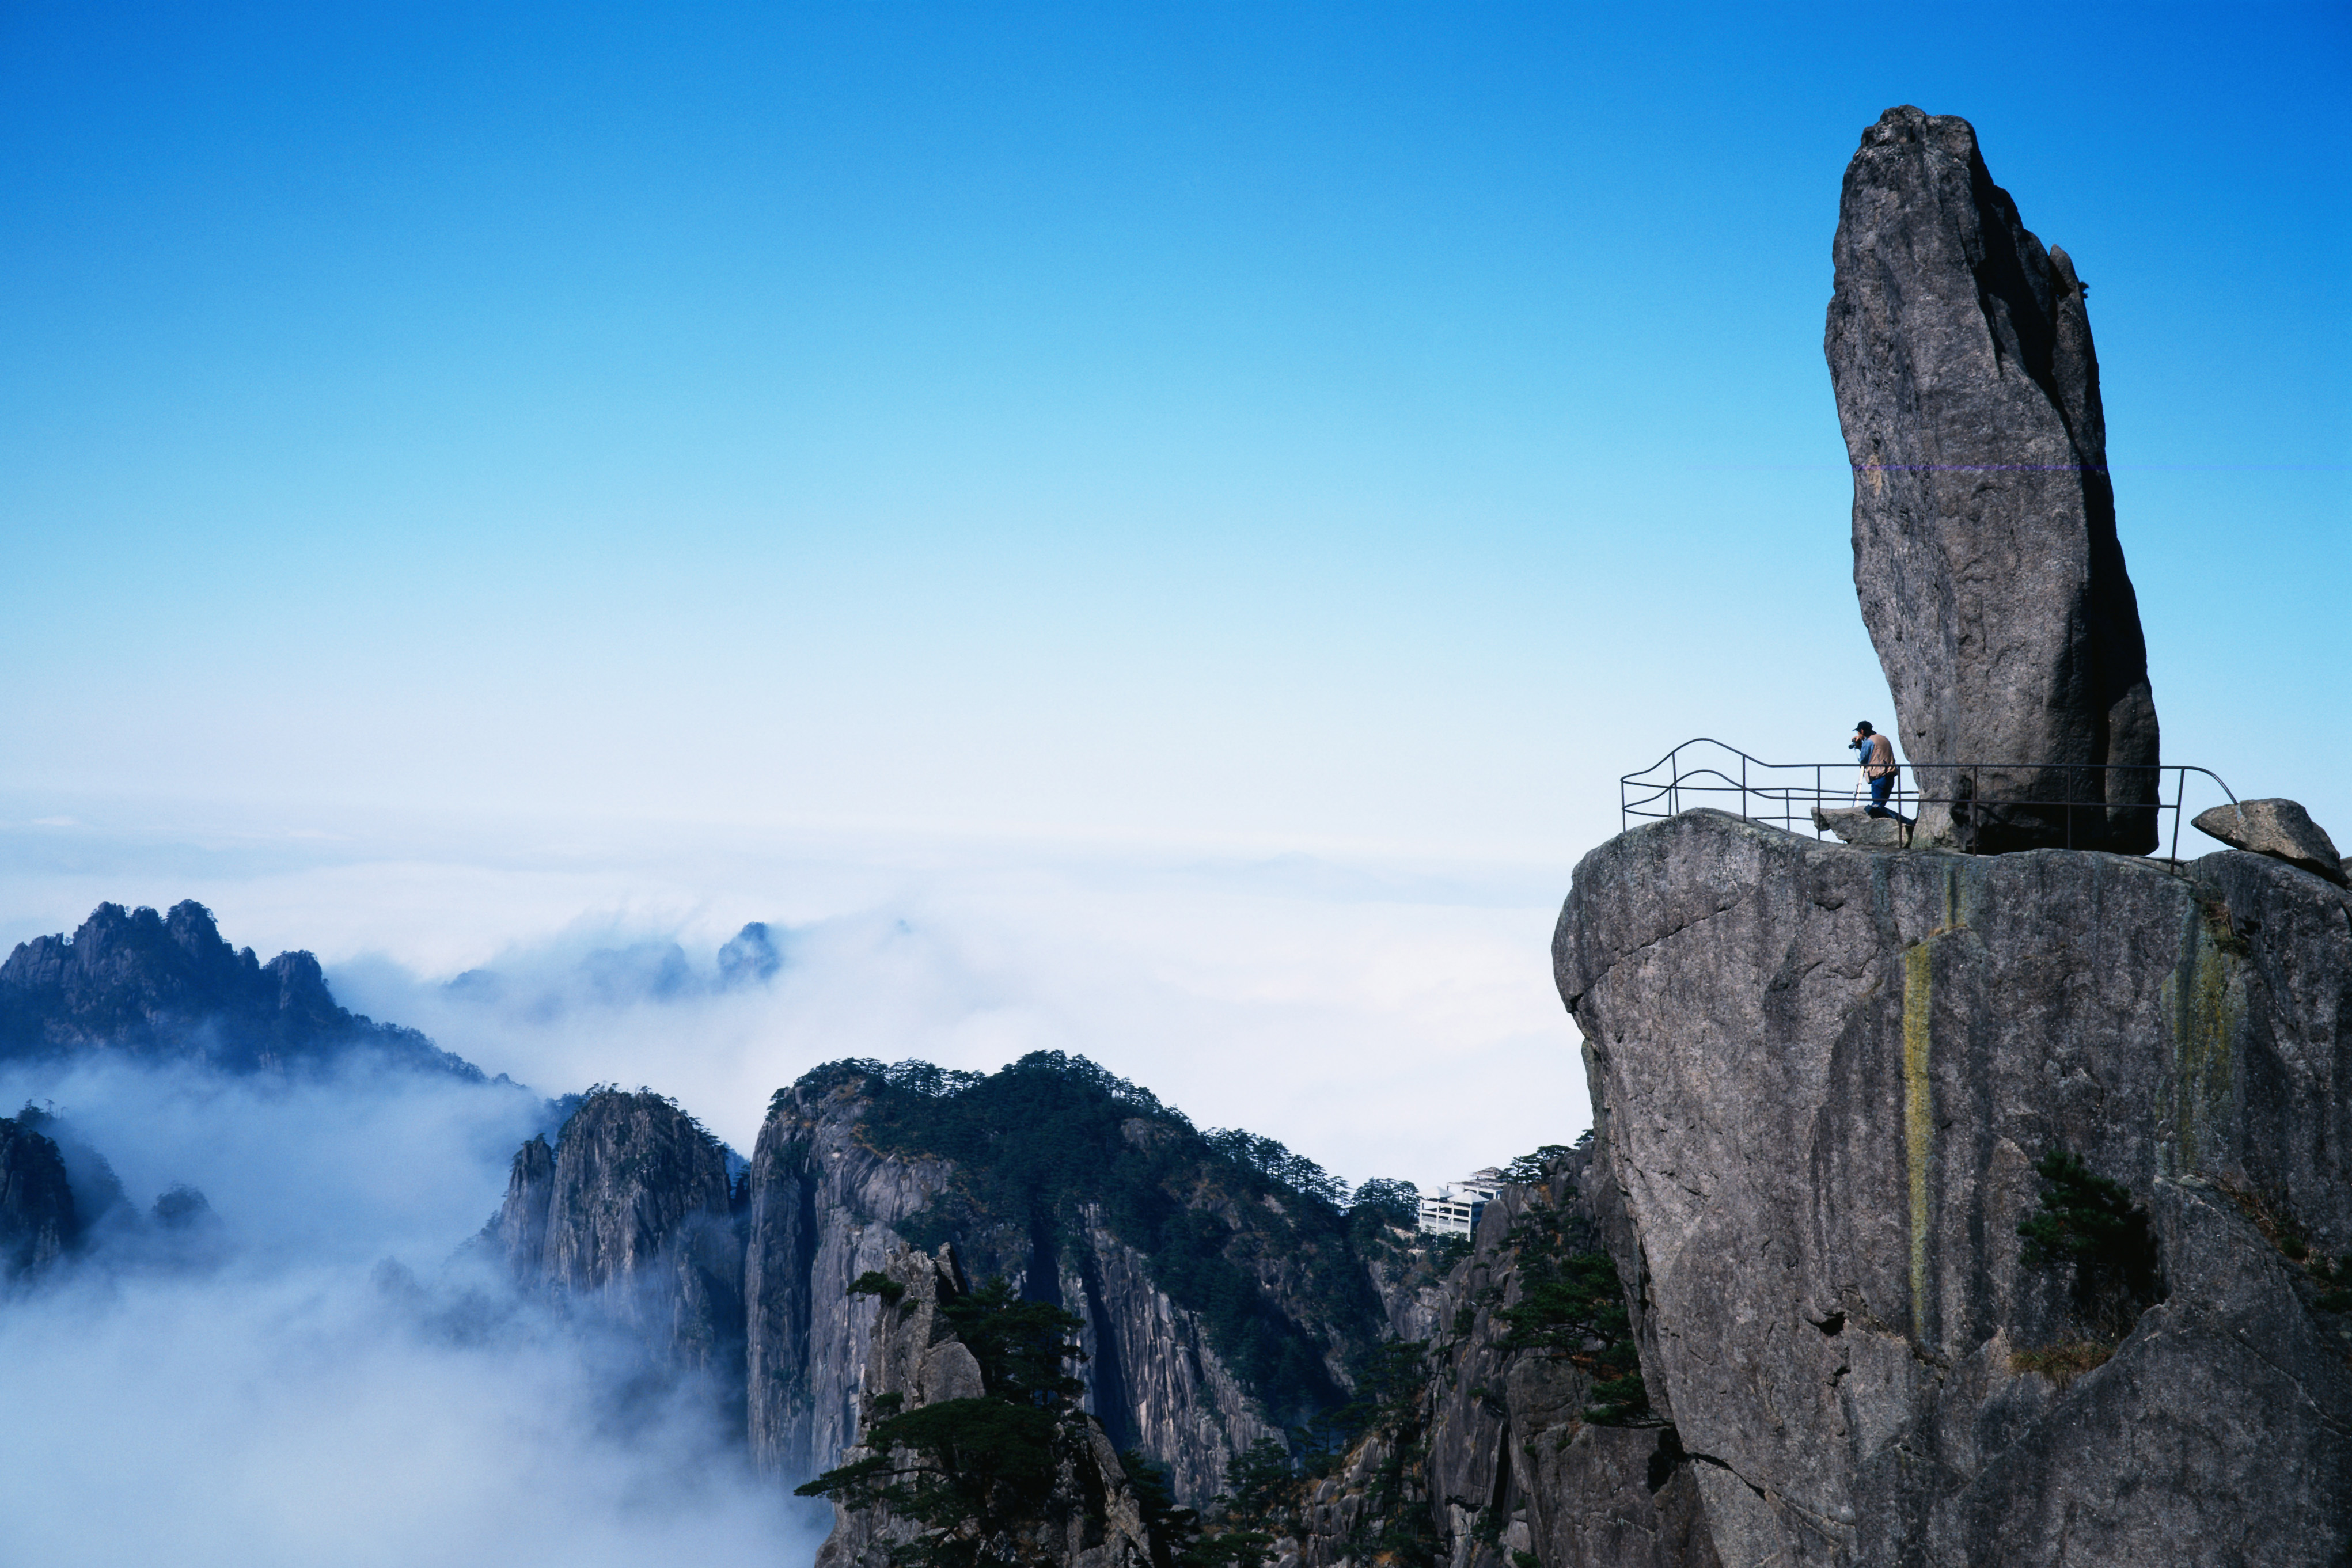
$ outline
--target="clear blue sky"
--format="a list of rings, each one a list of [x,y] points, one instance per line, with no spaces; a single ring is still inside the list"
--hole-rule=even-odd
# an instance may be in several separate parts
[[[2126,547],[2147,620],[2168,759],[2208,763],[2247,794],[2292,794],[2352,840],[2346,721],[2352,35],[2343,6],[694,5],[119,5],[79,0],[0,10],[0,804],[19,821],[137,800],[236,802],[311,822],[357,806],[1431,848],[1565,862],[1615,824],[1613,777],[1702,731],[1772,757],[1832,757],[1858,713],[1892,716],[1851,596],[1847,477],[1820,345],[1840,172],[1864,126],[1895,102],[1967,116],[2029,223],[2091,281]]]

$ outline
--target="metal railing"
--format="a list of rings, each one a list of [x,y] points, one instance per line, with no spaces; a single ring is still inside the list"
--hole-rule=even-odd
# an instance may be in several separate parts
[[[2209,779],[2233,807],[2238,801],[2225,782],[2209,769],[2194,766],[1963,761],[1898,765],[1888,809],[1899,815],[1914,815],[1905,809],[1941,804],[1984,814],[2044,811],[2064,817],[2064,847],[2074,847],[2076,817],[2141,811],[2171,816],[2170,859],[2177,861],[2189,775]],[[1666,818],[1694,807],[1717,806],[1749,821],[1822,835],[1813,811],[1865,806],[1869,793],[1858,762],[1768,764],[1709,737],[1682,742],[1649,768],[1621,777],[1621,827]],[[1988,799],[1979,786],[1992,774],[1997,789],[2007,789],[2019,775],[2044,778],[2058,774],[2063,794],[2035,798],[1997,793]],[[2105,775],[2115,771],[2136,776],[2123,782],[2145,789],[2142,800],[2109,800]],[[2094,842],[2105,835],[2085,830],[2084,838]]]

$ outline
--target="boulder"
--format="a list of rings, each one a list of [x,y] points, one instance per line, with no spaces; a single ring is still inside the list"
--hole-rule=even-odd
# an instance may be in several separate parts
[[[1811,817],[1817,831],[1829,832],[1846,843],[1875,848],[1903,848],[1908,843],[1905,822],[1895,817],[1873,817],[1861,808],[1825,809],[1814,807]]]
[[[2212,808],[2191,820],[2193,827],[2232,847],[2277,858],[2310,871],[2341,885],[2352,885],[2347,875],[2347,862],[2338,855],[2333,842],[2299,803],[2290,800],[2271,797]]]
[[[2047,845],[2147,852],[2157,845],[2158,726],[2137,606],[2116,532],[2095,358],[2081,285],[2067,256],[2027,232],[2009,194],[1992,183],[1968,121],[1902,106],[1869,127],[1844,175],[1824,344],[1854,480],[1853,534],[1856,592],[1896,706],[1903,753],[1915,763],[2032,764],[1958,773],[1923,766],[1919,841],[1992,852]]]

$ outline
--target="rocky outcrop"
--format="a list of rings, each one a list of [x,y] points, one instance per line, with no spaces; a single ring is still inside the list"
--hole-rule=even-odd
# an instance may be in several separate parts
[[[1845,843],[1879,848],[1905,848],[1908,839],[1906,824],[1898,818],[1889,816],[1873,817],[1861,808],[1826,810],[1816,806],[1811,811],[1811,819],[1817,832],[1830,832]]]
[[[2352,1247],[2352,896],[2265,857],[2224,851],[2181,869],[2109,854],[2045,851],[1991,859],[1832,846],[1703,810],[1619,836],[1581,862],[1557,935],[1558,983],[1584,1035],[1610,1202],[1623,1206],[1644,1378],[1691,1456],[1710,1534],[1724,1563],[2341,1563],[2352,1548],[2352,1300],[2322,1275]],[[2079,1273],[2033,1262],[2018,1228],[2041,1216],[2057,1155],[2116,1187],[2151,1248],[2140,1289],[2087,1313]]]
[[[2063,250],[2045,250],[1989,174],[1967,120],[1895,108],[1866,131],[1843,179],[1825,347],[1854,480],[1853,524],[1856,591],[1896,705],[1904,752],[1913,763],[2031,763],[2038,768],[1922,771],[1922,795],[1962,803],[1925,806],[1921,840],[1992,852],[2053,844],[2145,852],[2155,848],[2158,730],[2136,601],[2116,534],[2097,371],[2082,285]],[[2089,802],[2080,809],[2002,805],[2020,800]]]
[[[1666,1411],[1654,1407],[1619,1424],[1591,1420],[1598,1383],[1572,1352],[1520,1346],[1509,1313],[1529,1302],[1529,1261],[1546,1245],[1570,1255],[1607,1251],[1601,1218],[1585,1194],[1587,1155],[1581,1155],[1558,1166],[1548,1187],[1507,1186],[1481,1220],[1478,1249],[1452,1284],[1456,1303],[1455,1333],[1437,1347],[1428,1442],[1429,1489],[1449,1568],[1510,1568],[1516,1552],[1528,1551],[1543,1568],[1716,1568],[1699,1511],[1696,1478]]]
[[[979,1278],[998,1276],[1080,1318],[1082,1406],[1099,1419],[1115,1449],[1137,1448],[1167,1471],[1177,1499],[1197,1506],[1219,1490],[1227,1457],[1344,1399],[1351,1364],[1381,1338],[1384,1311],[1368,1259],[1399,1250],[1370,1235],[1360,1240],[1340,1210],[1232,1156],[1148,1096],[1085,1062],[1042,1052],[983,1081],[850,1061],[814,1071],[775,1098],[746,1176],[749,1423],[755,1458],[772,1473],[799,1478],[830,1467],[854,1438],[875,1306],[848,1287],[902,1245],[951,1243]],[[1422,1287],[1409,1263],[1384,1265],[1407,1297]]]
[[[866,1100],[864,1075],[816,1073],[776,1095],[747,1171],[747,1247],[744,1269],[748,1321],[748,1419],[752,1455],[764,1470],[797,1481],[833,1466],[856,1440],[860,1420],[858,1401],[877,1311],[873,1298],[851,1296],[850,1285],[866,1271],[879,1269],[906,1240],[894,1228],[922,1210],[946,1185],[952,1168],[940,1159],[897,1158],[879,1153],[856,1135]]]
[[[730,1389],[739,1386],[743,1333],[743,1252],[722,1145],[673,1102],[653,1092],[601,1089],[587,1095],[562,1128],[553,1148],[536,1137],[520,1149],[511,1166],[508,1197],[481,1238],[520,1282],[571,1301],[593,1304],[614,1320],[631,1324],[667,1359],[719,1375]]]
[[[982,1561],[1030,1563],[1041,1568],[1167,1568],[1166,1550],[1155,1552],[1144,1510],[1110,1441],[1093,1416],[1075,1413],[1063,1417],[1055,1435],[1055,1475],[1049,1493],[992,1537],[974,1542]],[[968,1290],[951,1249],[942,1246],[934,1256],[903,1246],[892,1249],[876,1272],[889,1283],[877,1303],[864,1355],[865,1385],[858,1404],[861,1437],[885,1414],[909,1412],[960,1400],[977,1401],[993,1392],[986,1387],[982,1363],[959,1338],[942,1309]],[[816,1554],[817,1568],[890,1568],[920,1530],[882,1506],[847,1507],[835,1503],[835,1527]],[[861,1459],[868,1450],[852,1446],[843,1458]]]
[[[77,1240],[81,1229],[63,1158],[55,1142],[15,1119],[0,1118],[0,1285],[41,1270],[56,1261]]]
[[[175,904],[168,915],[102,903],[73,935],[44,936],[17,946],[0,968],[0,1059],[75,1056],[107,1051],[146,1061],[192,1061],[233,1072],[283,1071],[320,1066],[360,1051],[400,1066],[481,1081],[481,1071],[411,1030],[376,1023],[335,1004],[316,958],[307,952],[283,953],[264,966],[250,948],[236,951],[220,937],[211,913],[193,901]]]
[[[135,1215],[121,1181],[108,1158],[70,1123],[48,1107],[26,1103],[15,1118],[22,1130],[39,1134],[56,1145],[72,1193],[77,1235],[83,1237],[135,1222]]]
[[[1589,1149],[1557,1158],[1545,1184],[1506,1186],[1486,1210],[1473,1250],[1443,1282],[1440,1330],[1427,1349],[1421,1384],[1356,1446],[1335,1472],[1307,1486],[1285,1559],[1306,1568],[1422,1559],[1457,1568],[1512,1568],[1530,1558],[1542,1568],[1717,1568],[1699,1501],[1695,1462],[1684,1453],[1668,1414],[1658,1408],[1601,1410],[1594,1366],[1607,1344],[1579,1331],[1577,1301],[1556,1288],[1577,1260],[1607,1260],[1610,1210],[1593,1202],[1588,1185]],[[1615,1267],[1602,1266],[1592,1279],[1613,1298],[1622,1291]]]
[[[2344,859],[2338,856],[2333,841],[2298,802],[2283,799],[2261,799],[2212,808],[2198,815],[2191,823],[2200,831],[2235,848],[2266,855],[2297,865],[2340,885],[2352,885]]]
[[[1329,1200],[1328,1176],[1262,1138],[1202,1134],[1147,1094],[1082,1061],[1040,1052],[989,1077],[850,1061],[817,1069],[776,1096],[740,1187],[729,1194],[721,1150],[690,1118],[657,1095],[602,1090],[583,1099],[552,1147],[535,1138],[515,1155],[506,1199],[479,1240],[528,1287],[604,1304],[691,1364],[725,1370],[740,1347],[742,1412],[753,1458],[768,1473],[794,1483],[832,1467],[857,1438],[877,1309],[850,1287],[905,1247],[951,1244],[982,1279],[1002,1277],[1024,1296],[1066,1309],[1079,1320],[1081,1402],[1118,1452],[1136,1448],[1166,1471],[1180,1500],[1204,1503],[1219,1490],[1228,1456],[1341,1402],[1355,1362],[1381,1339],[1384,1318],[1415,1321],[1434,1277],[1377,1213],[1349,1216]]]

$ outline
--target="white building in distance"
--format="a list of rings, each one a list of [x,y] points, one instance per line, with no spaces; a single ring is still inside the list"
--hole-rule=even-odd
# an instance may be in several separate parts
[[[1443,1186],[1435,1195],[1422,1197],[1418,1207],[1417,1229],[1423,1234],[1473,1236],[1486,1204],[1496,1197],[1503,1182],[1503,1173],[1496,1167],[1485,1167],[1460,1182]]]

